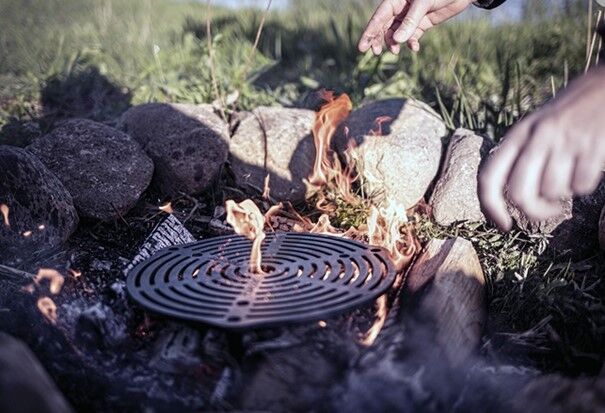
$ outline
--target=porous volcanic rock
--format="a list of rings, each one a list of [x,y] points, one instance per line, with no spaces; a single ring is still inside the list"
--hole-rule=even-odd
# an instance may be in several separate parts
[[[265,177],[269,174],[270,180],[271,196],[278,200],[301,201],[308,194],[304,180],[311,174],[315,157],[315,148],[311,132],[315,119],[315,112],[303,109],[276,107],[259,107],[244,117],[231,140],[230,153],[230,163],[238,186],[248,190],[255,188],[262,191]]]
[[[175,104],[150,103],[133,107],[123,114],[118,123],[119,128],[128,133],[142,145],[155,163],[154,183],[164,195],[175,196],[181,193],[193,194],[201,192],[208,188],[218,175],[228,156],[229,140],[229,127],[219,116],[214,113],[211,105]]]
[[[228,136],[215,129],[203,126],[186,132],[164,137],[158,137],[148,143],[147,152],[154,162],[155,166],[154,183],[164,195],[176,196],[181,193],[192,194],[200,193],[209,187],[215,180],[219,174],[222,167],[227,160],[229,149]]]
[[[221,136],[228,136],[227,126],[220,117],[214,113],[211,105],[151,103],[132,107],[122,115],[118,122],[118,128],[130,135],[145,148],[152,141],[188,132],[201,127],[213,129]]]
[[[450,141],[441,174],[433,191],[430,202],[435,221],[442,225],[449,225],[458,221],[483,222],[485,218],[481,209],[478,193],[478,172],[482,160],[493,146],[493,142],[489,139],[478,135],[469,130],[461,128],[455,131]]]
[[[357,168],[367,188],[368,193],[378,195],[405,208],[410,208],[422,199],[438,171],[442,154],[442,140],[446,135],[446,127],[440,116],[427,105],[421,102],[409,99],[387,99],[369,103],[354,111],[344,123],[344,126],[337,135],[335,143],[338,150],[343,151],[351,138],[357,146],[352,152],[353,156],[357,161]],[[383,119],[379,131],[377,119]]]
[[[73,196],[74,203],[81,215],[102,220],[112,220],[129,211],[136,203],[149,184],[153,173],[153,165],[138,143],[128,135],[118,130],[100,123],[84,119],[73,119],[62,123],[48,134],[34,141],[27,149],[36,155],[58,177]]]
[[[6,223],[0,214],[0,257],[16,257],[20,255],[55,247],[68,239],[75,230],[78,223],[78,216],[74,207],[72,197],[58,178],[50,171],[44,165],[39,159],[29,152],[20,148],[9,146],[0,146],[0,201],[5,207],[0,206],[8,214]]]

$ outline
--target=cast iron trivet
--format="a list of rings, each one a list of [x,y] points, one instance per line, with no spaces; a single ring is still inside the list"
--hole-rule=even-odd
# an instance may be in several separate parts
[[[309,321],[331,316],[371,301],[386,291],[394,282],[395,270],[385,250],[350,240],[331,236],[305,233],[276,233],[267,235],[262,247],[263,265],[266,275],[250,274],[247,269],[252,242],[243,237],[234,235],[222,236],[162,250],[133,268],[127,279],[127,288],[131,296],[147,309],[178,318],[202,322],[221,327],[235,329],[273,326],[284,323]]]

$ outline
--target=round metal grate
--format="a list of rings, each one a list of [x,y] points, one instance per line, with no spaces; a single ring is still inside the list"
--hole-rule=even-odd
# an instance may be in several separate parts
[[[243,237],[234,235],[218,237],[162,250],[133,268],[128,277],[127,288],[132,298],[149,310],[178,318],[202,322],[225,328],[237,329],[274,326],[281,323],[309,321],[331,316],[371,301],[386,291],[394,282],[395,270],[383,248],[370,247],[358,242],[332,236],[303,233],[276,233],[268,235],[262,246],[263,266],[266,274],[251,274],[247,271],[251,242]]]

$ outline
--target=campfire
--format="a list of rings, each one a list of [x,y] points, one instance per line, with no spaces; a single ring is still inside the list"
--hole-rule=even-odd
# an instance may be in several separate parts
[[[414,254],[416,245],[411,231],[405,239],[401,231],[406,222],[405,210],[392,203],[385,208],[370,204],[372,200],[361,201],[354,192],[353,185],[357,179],[350,166],[343,166],[330,149],[332,138],[351,110],[352,104],[346,93],[335,98],[332,92],[324,92],[320,95],[327,101],[318,111],[313,133],[316,151],[313,171],[308,180],[318,200],[316,207],[322,214],[315,223],[297,213],[290,231],[266,234],[264,229],[272,230],[271,221],[279,217],[284,204],[272,205],[264,215],[255,202],[249,198],[239,202],[227,200],[225,207],[228,222],[236,233],[250,242],[249,246],[236,237],[229,236],[201,241],[168,253],[161,251],[136,266],[130,273],[128,287],[133,297],[146,308],[177,317],[206,322],[228,328],[260,327],[281,323],[325,318],[377,298],[377,313],[375,322],[360,339],[363,345],[370,346],[376,338],[387,316],[388,302],[385,292],[395,284],[395,290],[401,286],[402,273]],[[329,205],[334,197],[353,203],[369,202],[371,210],[367,223],[359,228],[351,227],[342,232],[331,225],[329,213],[336,210],[336,205]],[[268,176],[264,180],[263,199],[270,199],[270,182]],[[366,247],[358,241],[367,240],[372,247]],[[247,260],[241,254],[249,249]]]
[[[320,92],[323,101],[309,130],[313,139],[312,168],[304,181],[309,195],[305,204],[273,201],[272,190],[281,183],[268,170],[256,196],[232,196],[203,221],[216,232],[211,236],[196,240],[180,221],[195,220],[195,210],[203,207],[200,200],[187,196],[159,200],[149,208],[149,219],[160,220],[124,271],[126,281],[113,283],[108,294],[114,304],[94,303],[99,294],[93,278],[115,267],[110,261],[102,262],[96,258],[81,271],[82,262],[39,268],[20,289],[31,298],[31,306],[43,323],[59,332],[76,358],[88,357],[81,340],[97,341],[110,351],[104,355],[110,359],[117,343],[141,342],[142,358],[151,357],[159,370],[146,379],[155,386],[166,382],[168,374],[187,372],[183,377],[171,379],[177,384],[192,374],[197,380],[187,382],[213,386],[212,400],[226,400],[234,396],[224,393],[223,388],[235,389],[242,382],[246,383],[247,398],[253,398],[255,386],[263,386],[259,393],[268,398],[274,385],[262,384],[263,370],[275,365],[271,359],[252,369],[258,377],[239,377],[240,369],[229,364],[232,358],[248,363],[260,354],[298,340],[304,346],[319,345],[342,353],[347,362],[368,352],[375,355],[383,349],[378,344],[401,305],[404,277],[421,248],[412,223],[407,220],[411,212],[393,199],[375,197],[364,191],[364,179],[358,171],[354,139],[349,140],[347,149],[339,153],[333,151],[333,141],[338,133],[348,138],[347,122],[353,105],[348,95]],[[380,140],[389,116],[378,115],[368,133],[369,138]],[[11,230],[13,212],[7,204],[1,204],[2,227]],[[27,238],[47,229],[46,223],[28,225],[19,235]],[[297,363],[313,364],[307,355],[298,356],[288,350],[284,357]],[[172,388],[172,397],[191,398],[192,388]],[[195,353],[204,336],[204,363]],[[184,203],[194,203],[190,213],[182,213]],[[131,373],[125,369],[121,380],[131,381]],[[343,219],[343,211],[356,215],[355,219]],[[84,311],[78,308],[80,302],[92,302]],[[126,314],[130,322],[122,324],[120,311]],[[77,334],[65,329],[68,325],[76,326]],[[257,406],[252,402],[242,402],[242,406]],[[288,362],[280,363],[278,368],[287,368]],[[309,366],[309,374],[318,368]]]

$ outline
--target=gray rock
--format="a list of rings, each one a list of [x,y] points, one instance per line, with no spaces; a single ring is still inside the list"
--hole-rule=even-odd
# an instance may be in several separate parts
[[[51,413],[69,413],[73,411],[71,407],[60,392],[55,384],[31,351],[24,343],[4,333],[0,333],[0,411],[18,413],[44,412]]]
[[[482,160],[493,146],[493,142],[489,139],[478,135],[469,130],[461,129],[455,131],[450,141],[441,174],[436,184],[431,197],[430,203],[435,221],[441,225],[449,225],[458,221],[485,222],[485,217],[482,212],[478,195],[478,172]]]
[[[335,141],[338,151],[344,150],[349,139],[353,138],[357,146],[352,152],[357,161],[358,170],[369,193],[377,195],[407,208],[414,206],[424,195],[438,171],[442,154],[442,139],[446,134],[446,127],[439,115],[426,104],[414,100],[388,99],[370,103],[353,112],[345,123],[346,128],[342,128]],[[382,123],[382,136],[376,136],[371,132],[376,129],[376,118],[388,116],[390,120]]]
[[[247,189],[256,188],[262,190],[266,174],[270,175],[271,196],[278,200],[286,200],[299,201],[305,198],[307,190],[304,180],[311,174],[315,157],[315,148],[311,132],[315,119],[315,111],[277,107],[259,107],[243,119],[231,140],[230,161],[238,186]]]
[[[519,208],[510,201],[507,206],[508,211],[516,225],[521,229],[533,234],[550,234],[563,222],[572,218],[572,206],[573,200],[569,198],[560,200],[560,210],[557,215],[542,221],[530,221]]]
[[[140,147],[130,136],[116,129],[93,121],[82,119],[74,119],[62,123],[50,133],[38,139],[31,145],[26,148],[39,157],[42,161],[63,183],[73,196],[75,205],[81,215],[102,220],[114,219],[127,212],[135,205],[141,195],[150,183],[153,171],[153,164]]]
[[[8,206],[8,221],[10,226],[5,225],[0,215],[0,257],[13,257],[46,248],[52,248],[67,240],[77,227],[78,217],[74,207],[72,197],[58,178],[44,166],[40,160],[26,150],[9,146],[0,146],[0,203]],[[28,231],[32,231],[29,236],[23,236]]]
[[[221,136],[228,136],[227,125],[214,113],[211,105],[176,104],[150,103],[132,107],[122,115],[118,122],[118,128],[129,134],[145,148],[152,141],[159,138],[163,138],[184,133],[202,127],[213,129]]]
[[[164,195],[176,196],[181,193],[192,194],[200,193],[206,189],[215,181],[227,159],[229,151],[228,136],[223,131],[203,126],[186,132],[154,138],[147,146],[147,152],[154,162],[155,168],[154,183]]]
[[[605,180],[603,180],[592,194],[585,196],[575,198],[571,203],[571,217],[562,221],[551,234],[552,238],[550,242],[550,247],[558,253],[567,255],[574,259],[582,259],[597,252],[599,247],[599,223],[601,211],[605,202]]]
[[[531,233],[551,234],[549,246],[552,251],[558,254],[567,256],[577,260],[585,258],[598,250],[599,240],[599,224],[601,211],[605,202],[605,180],[603,180],[592,194],[585,196],[561,200],[561,212],[556,216],[544,221],[534,222],[530,221],[517,209],[513,206],[509,206],[509,211],[518,226]]]

